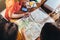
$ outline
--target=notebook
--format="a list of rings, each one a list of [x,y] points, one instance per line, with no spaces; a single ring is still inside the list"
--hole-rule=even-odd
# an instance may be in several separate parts
[[[18,26],[19,31],[21,32],[21,29],[24,28],[25,28],[26,32],[25,30],[25,33],[28,39],[26,40],[34,40],[39,37],[43,26],[46,22],[54,22],[54,20],[48,16],[45,12],[40,10],[40,8],[36,9],[35,11],[31,12],[31,15],[30,16],[26,18],[22,18],[16,21],[16,23]]]
[[[60,0],[47,0],[44,5],[45,7],[52,11],[56,9],[60,4]]]

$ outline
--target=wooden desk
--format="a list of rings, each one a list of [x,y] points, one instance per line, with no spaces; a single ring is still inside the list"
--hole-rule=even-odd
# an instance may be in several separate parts
[[[45,0],[42,0],[41,3],[37,3],[37,7],[35,8],[28,9],[30,10],[27,12],[31,12],[38,8],[43,4]],[[24,40],[24,39],[21,33],[19,32],[18,31],[17,40]],[[9,21],[14,22],[19,19],[12,19]],[[21,11],[20,11],[20,13],[25,13]]]

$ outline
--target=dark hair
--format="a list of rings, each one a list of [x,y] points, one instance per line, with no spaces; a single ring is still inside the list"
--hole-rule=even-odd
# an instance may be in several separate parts
[[[4,23],[0,23],[0,40],[16,40],[18,30],[18,26],[16,24],[8,22]]]
[[[41,40],[60,40],[60,29],[59,29],[54,25],[51,23],[47,23],[43,26],[40,36]]]

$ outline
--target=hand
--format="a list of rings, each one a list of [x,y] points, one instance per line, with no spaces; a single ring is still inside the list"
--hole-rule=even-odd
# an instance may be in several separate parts
[[[35,40],[40,40],[40,37],[39,37]]]
[[[24,17],[30,17],[28,16],[32,13],[28,12],[26,13],[25,13]]]
[[[24,40],[28,40],[27,35],[26,37],[25,31],[26,31],[24,27],[21,31],[22,35],[24,39]]]

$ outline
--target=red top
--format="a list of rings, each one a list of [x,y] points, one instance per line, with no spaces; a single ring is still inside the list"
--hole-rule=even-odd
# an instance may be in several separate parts
[[[6,12],[5,15],[6,19],[10,20],[9,13],[10,10],[10,14],[11,16],[13,12],[14,13],[20,10],[20,9],[22,5],[22,3],[17,2],[12,6],[11,6],[8,8],[6,8]]]

